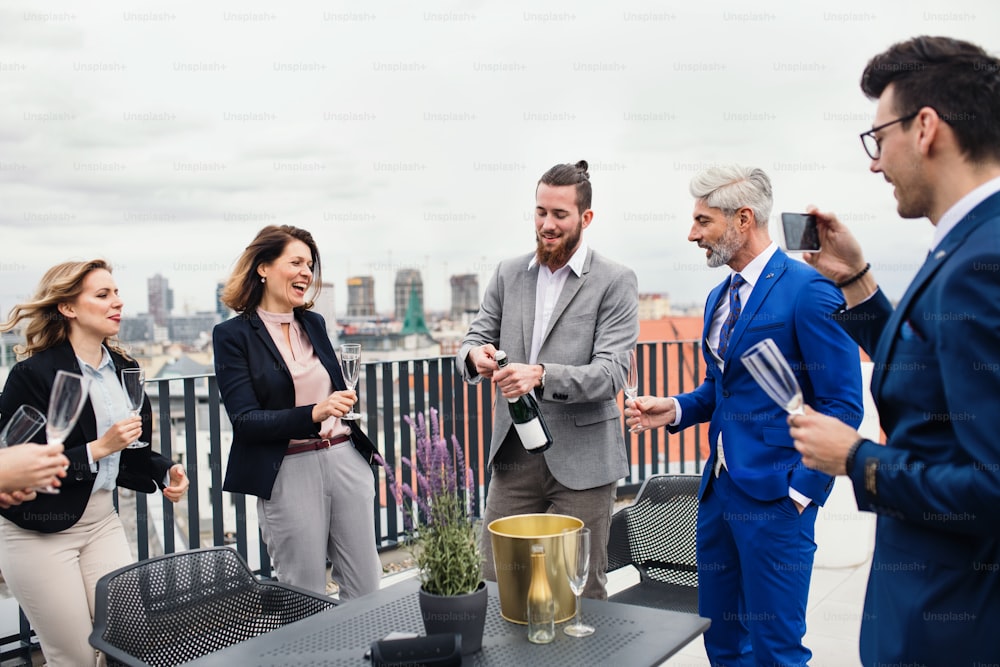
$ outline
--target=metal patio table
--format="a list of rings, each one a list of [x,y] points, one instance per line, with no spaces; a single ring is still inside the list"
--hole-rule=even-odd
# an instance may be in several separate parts
[[[545,646],[528,643],[526,626],[504,620],[500,615],[496,584],[488,581],[489,603],[482,650],[463,659],[463,665],[527,667],[533,665],[657,665],[703,633],[709,626],[709,620],[693,614],[587,599],[582,600],[582,619],[597,629],[590,637],[576,638],[566,636],[558,625],[555,641]],[[371,664],[363,656],[372,643],[394,631],[424,634],[418,603],[419,580],[413,578],[208,655],[186,664],[201,667],[243,667],[334,666],[357,667]]]

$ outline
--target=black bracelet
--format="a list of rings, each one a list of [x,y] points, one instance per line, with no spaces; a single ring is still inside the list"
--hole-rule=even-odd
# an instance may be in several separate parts
[[[848,452],[845,463],[845,470],[847,475],[849,476],[854,465],[858,449],[864,443],[868,440],[864,438],[859,438],[851,447]]]
[[[871,270],[871,263],[866,263],[865,268],[855,275],[848,279],[834,284],[838,288],[843,288],[848,286],[858,281]]]

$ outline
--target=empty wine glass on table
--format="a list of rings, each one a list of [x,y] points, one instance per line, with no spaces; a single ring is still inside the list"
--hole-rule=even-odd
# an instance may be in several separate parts
[[[66,437],[75,426],[87,397],[88,382],[83,376],[61,370],[57,374],[50,393],[46,425],[46,439],[49,444],[63,444]],[[37,489],[38,492],[49,493],[58,493],[58,489],[50,486]]]
[[[565,635],[576,637],[584,637],[594,633],[594,627],[584,624],[581,619],[580,606],[580,599],[588,579],[590,558],[591,532],[589,528],[582,528],[576,531],[563,531],[563,548],[564,564],[568,579],[569,585],[575,597],[575,613],[573,622],[563,628]]]
[[[45,424],[46,418],[39,410],[29,405],[21,405],[16,411],[0,433],[0,448],[29,442],[31,437],[35,435]]]
[[[126,399],[127,405],[132,416],[139,416],[144,400],[144,384],[145,380],[143,368],[126,368],[122,370],[120,380]],[[126,448],[133,449],[145,447],[150,444],[137,439],[133,442],[128,444]]]
[[[629,400],[633,400],[637,397],[639,385],[636,352],[633,348],[621,354],[621,358],[617,367],[623,381],[623,388],[626,405]],[[629,432],[634,433],[639,432],[639,427],[632,427]]]
[[[740,357],[746,368],[769,397],[791,415],[799,415],[804,414],[802,391],[790,366],[772,338],[767,338],[755,344]]]
[[[340,362],[345,382],[349,390],[354,390],[358,382],[360,367],[360,360],[361,344],[342,344],[340,347]],[[359,419],[361,415],[355,412],[352,405],[351,411],[341,417],[342,420],[355,420]]]

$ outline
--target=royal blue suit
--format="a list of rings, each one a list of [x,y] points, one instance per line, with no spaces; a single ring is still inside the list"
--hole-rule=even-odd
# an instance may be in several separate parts
[[[729,291],[729,278],[710,292],[705,309],[703,352],[707,370],[705,380],[695,391],[677,396],[682,418],[671,432],[708,421],[711,447],[699,492],[698,548],[700,613],[713,621],[704,641],[712,664],[806,664],[812,654],[800,644],[805,628],[805,607],[815,546],[813,530],[817,507],[825,502],[833,486],[833,477],[805,468],[790,436],[785,411],[763,392],[738,357],[762,339],[772,338],[793,368],[807,405],[856,427],[860,423],[863,409],[858,347],[831,316],[842,307],[843,297],[833,284],[804,263],[792,260],[778,248],[766,264],[741,310],[721,365],[707,342],[716,307]],[[813,501],[800,515],[789,495],[789,486]],[[726,469],[716,478],[717,444],[721,433]]]
[[[874,358],[872,392],[887,439],[885,447],[868,442],[859,447],[850,474],[859,509],[878,513],[876,544],[861,630],[861,653],[864,664],[985,665],[1000,661],[1000,355],[1000,196],[999,192],[984,200],[950,231],[928,257],[894,311],[881,290],[870,300],[842,314],[841,323]]]

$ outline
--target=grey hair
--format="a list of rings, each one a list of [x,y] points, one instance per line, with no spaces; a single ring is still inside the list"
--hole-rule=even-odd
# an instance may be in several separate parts
[[[773,202],[771,182],[766,173],[759,168],[735,165],[713,167],[692,178],[689,188],[691,195],[699,200],[704,200],[709,207],[721,209],[727,216],[732,216],[739,208],[748,207],[753,211],[758,227],[767,227]]]

